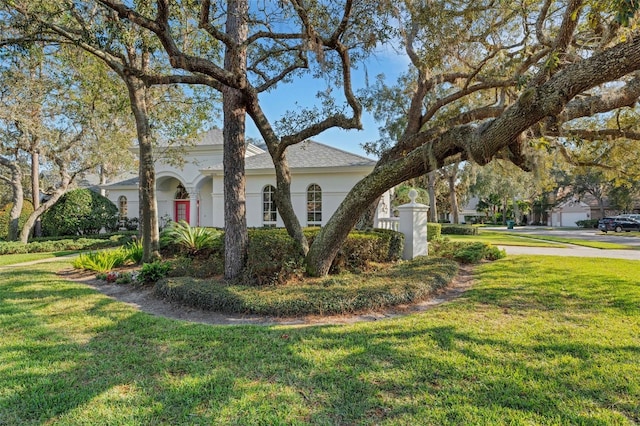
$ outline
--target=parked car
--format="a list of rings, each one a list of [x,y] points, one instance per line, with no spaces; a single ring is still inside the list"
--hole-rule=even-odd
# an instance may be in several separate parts
[[[598,229],[605,233],[609,231],[621,232],[624,231],[629,232],[633,230],[640,231],[640,221],[631,218],[625,217],[606,217],[599,220],[598,225]]]
[[[632,214],[621,214],[615,217],[628,218],[633,219],[639,221],[640,221],[640,214],[630,213]]]

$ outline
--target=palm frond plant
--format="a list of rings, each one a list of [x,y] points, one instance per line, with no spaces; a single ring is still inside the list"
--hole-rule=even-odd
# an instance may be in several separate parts
[[[178,222],[173,222],[166,227],[162,232],[161,237],[161,243],[164,245],[175,245],[188,254],[194,255],[204,250],[214,249],[220,240],[221,232],[210,228],[198,227],[191,227],[186,221],[182,220]]]

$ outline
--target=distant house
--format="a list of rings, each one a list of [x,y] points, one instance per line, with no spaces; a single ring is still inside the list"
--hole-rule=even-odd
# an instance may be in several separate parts
[[[185,148],[184,165],[180,167],[159,159],[156,163],[156,171],[158,214],[161,219],[184,220],[193,226],[224,227],[223,165],[223,138],[221,129],[213,129],[203,135],[196,145]],[[316,142],[308,141],[287,148],[287,158],[292,176],[291,195],[295,213],[303,226],[321,226],[325,224],[354,185],[373,170],[375,164],[373,160]],[[285,226],[275,206],[274,196],[276,181],[273,163],[269,153],[256,145],[248,144],[246,151],[246,201],[247,223],[248,227]],[[138,177],[103,186],[107,193],[107,197],[118,206],[123,217],[138,217],[139,208],[138,189]],[[377,213],[378,217],[389,217],[389,197],[386,193],[379,205]]]
[[[599,200],[589,194],[585,194],[578,199],[574,198],[568,199],[559,203],[548,211],[548,225],[553,227],[560,226],[578,226],[574,223],[580,220],[599,219],[606,216],[614,216],[623,213],[636,213],[640,212],[640,203],[632,211],[624,212],[612,207],[606,196]]]
[[[562,202],[551,210],[548,214],[548,225],[554,227],[576,227],[578,221],[588,220],[592,218],[592,207],[583,201],[573,199]]]

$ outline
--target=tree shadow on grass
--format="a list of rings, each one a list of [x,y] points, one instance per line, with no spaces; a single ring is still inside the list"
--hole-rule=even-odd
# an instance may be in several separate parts
[[[0,378],[0,424],[56,423],[221,424],[373,424],[387,422],[403,424],[499,424],[514,423],[601,424],[639,420],[637,359],[640,355],[639,344],[618,344],[614,340],[594,342],[589,335],[601,331],[592,327],[569,337],[560,332],[522,340],[518,335],[479,328],[464,309],[486,311],[487,317],[499,315],[516,290],[483,298],[477,294],[433,312],[394,320],[343,326],[319,326],[303,328],[243,326],[219,327],[173,321],[143,314],[77,284],[57,281],[50,271],[44,270],[11,276],[11,283],[0,287],[0,318],[3,329],[13,322],[17,327],[7,329],[0,345],[3,372]],[[96,321],[87,325],[87,338],[69,335],[65,318],[50,315],[74,297],[90,300],[86,306],[72,306],[67,321]]]

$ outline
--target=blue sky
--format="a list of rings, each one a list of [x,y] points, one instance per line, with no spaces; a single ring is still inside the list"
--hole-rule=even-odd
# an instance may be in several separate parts
[[[272,92],[261,95],[261,101],[266,114],[273,123],[288,110],[296,109],[296,103],[301,106],[312,106],[315,100],[315,95],[319,89],[325,89],[326,85],[316,81],[298,80],[294,83],[279,87]],[[369,113],[364,110],[362,120],[364,129],[360,131],[350,130],[331,129],[313,138],[313,140],[351,152],[361,155],[371,157],[365,153],[361,146],[364,142],[379,140],[378,125]],[[407,59],[387,50],[383,50],[370,59],[366,65],[369,82],[373,83],[377,75],[384,74],[386,82],[393,85],[399,75],[407,69]],[[353,79],[354,91],[365,87],[365,67],[359,66],[358,70],[353,70]],[[247,119],[247,136],[260,139],[260,135],[250,119]]]

